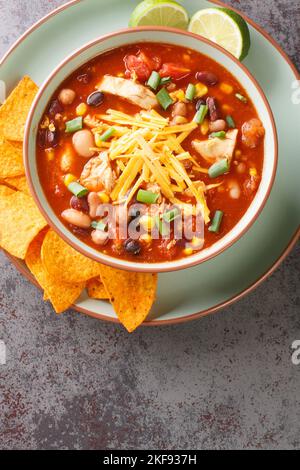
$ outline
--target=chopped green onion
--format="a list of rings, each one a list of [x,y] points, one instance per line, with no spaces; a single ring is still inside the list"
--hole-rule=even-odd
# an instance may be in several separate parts
[[[166,85],[170,83],[171,83],[172,80],[171,77],[164,77],[160,79],[160,84],[161,86]]]
[[[229,171],[229,162],[227,158],[225,158],[213,164],[208,170],[208,174],[210,178],[216,178],[220,176]]]
[[[176,207],[175,208],[169,211],[164,213],[163,215],[163,219],[168,223],[173,221],[181,214],[180,210]]]
[[[187,88],[185,96],[186,99],[190,101],[193,101],[194,98],[196,93],[196,86],[194,84],[190,83]]]
[[[83,197],[89,192],[88,189],[83,186],[77,182],[76,181],[72,181],[67,187],[69,191],[79,198]]]
[[[238,99],[244,103],[248,103],[248,99],[244,96],[239,93],[236,93],[235,95],[237,99]]]
[[[220,226],[224,215],[223,211],[217,210],[214,215],[214,217],[212,223],[208,229],[210,232],[219,233],[220,229]]]
[[[168,225],[165,224],[163,220],[160,219],[159,215],[158,214],[155,218],[155,222],[157,229],[158,227],[159,232],[162,237],[167,237],[170,233]]]
[[[232,116],[229,115],[226,117],[226,121],[230,129],[231,128],[235,128],[236,126],[235,122]]]
[[[161,82],[161,78],[158,72],[154,71],[153,71],[147,83],[147,85],[155,91],[157,89]]]
[[[169,94],[165,88],[163,88],[157,93],[156,97],[159,103],[163,108],[165,110],[167,110],[170,105],[174,102]]]
[[[159,194],[153,193],[153,192],[141,189],[140,189],[137,194],[137,201],[143,203],[149,204],[153,204],[156,203],[157,199],[159,198]]]
[[[201,105],[199,109],[195,115],[193,119],[193,121],[197,123],[198,124],[202,124],[208,112],[208,106],[206,105]]]
[[[66,126],[65,131],[67,133],[73,133],[77,131],[82,129],[83,125],[83,117],[81,116],[66,122]]]
[[[115,128],[112,127],[108,129],[99,137],[100,141],[105,142],[111,137],[112,137],[112,136],[115,132],[116,131]]]
[[[107,229],[107,224],[104,223],[100,221],[94,221],[90,224],[92,225],[90,226],[96,230],[106,231]]]
[[[226,132],[224,131],[220,131],[218,132],[214,132],[209,135],[209,138],[214,138],[225,139],[226,135]]]

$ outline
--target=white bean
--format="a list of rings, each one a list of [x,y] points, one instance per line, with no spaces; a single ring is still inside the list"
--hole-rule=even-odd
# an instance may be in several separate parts
[[[85,158],[89,158],[93,156],[95,151],[91,150],[91,148],[95,146],[94,139],[92,132],[86,129],[84,129],[74,133],[72,140],[74,148],[78,155]]]
[[[236,169],[239,174],[245,173],[246,169],[246,164],[242,162],[240,163],[239,163]]]
[[[217,132],[224,131],[226,128],[226,124],[225,120],[221,119],[219,119],[215,121],[211,121],[209,124],[209,131],[212,132]]]
[[[76,94],[74,90],[70,89],[62,89],[59,94],[58,98],[60,102],[64,105],[71,105],[73,102],[76,96]]]
[[[229,189],[229,194],[232,199],[239,199],[240,195],[241,195],[241,191],[239,186],[237,182],[231,182],[229,185],[230,191]]]
[[[64,220],[73,225],[82,228],[89,228],[91,223],[91,221],[90,217],[86,214],[77,210],[73,209],[68,209],[64,211],[63,211],[61,215]]]
[[[91,237],[94,243],[98,245],[104,245],[108,242],[109,236],[108,232],[107,232],[100,230],[95,230],[91,233]]]
[[[187,114],[187,107],[185,103],[181,102],[178,102],[173,105],[172,114],[173,118],[175,116],[186,116]]]
[[[97,193],[95,192],[90,192],[88,195],[88,199],[87,197],[89,208],[89,214],[91,218],[95,218],[97,215],[97,210],[99,206],[101,203],[101,201]]]

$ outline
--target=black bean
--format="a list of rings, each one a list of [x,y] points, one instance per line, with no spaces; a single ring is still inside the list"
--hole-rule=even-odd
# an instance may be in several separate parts
[[[207,71],[196,72],[196,80],[200,81],[201,82],[208,86],[213,86],[217,84],[219,80],[218,79],[218,78],[214,73]]]
[[[124,242],[124,247],[127,252],[131,254],[136,255],[140,254],[141,250],[141,246],[138,240],[135,240],[129,239]]]
[[[68,224],[68,226],[72,232],[76,235],[85,237],[90,236],[90,229],[86,229],[75,226],[71,224]]]
[[[85,74],[82,74],[78,76],[77,77],[77,81],[84,84],[88,84],[90,80],[91,77],[90,76],[88,73],[83,73]]]
[[[201,98],[197,100],[196,105],[196,110],[198,111],[200,109],[201,105],[206,105],[206,100],[202,98]]]
[[[89,207],[88,202],[86,197],[84,197],[78,198],[78,197],[74,195],[71,199],[70,202],[70,207],[74,209],[85,213],[89,213]]]
[[[37,139],[39,147],[43,149],[52,147],[56,147],[58,144],[58,135],[56,131],[51,131],[48,129],[39,129]]]
[[[51,102],[49,107],[49,111],[48,111],[50,116],[55,117],[56,114],[62,113],[64,109],[61,104],[56,98],[55,100]]]
[[[104,95],[103,93],[99,91],[95,91],[89,95],[87,99],[87,103],[89,106],[96,107],[100,106],[103,103],[104,99]]]
[[[215,121],[221,117],[220,113],[216,99],[212,97],[208,97],[207,100],[207,104],[209,111],[210,120],[213,121]]]

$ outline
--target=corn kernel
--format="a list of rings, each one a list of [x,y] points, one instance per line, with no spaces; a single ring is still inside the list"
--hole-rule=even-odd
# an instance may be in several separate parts
[[[226,104],[225,104],[223,105],[222,106],[222,110],[227,113],[229,114],[233,112],[234,110],[230,105]]]
[[[223,93],[228,94],[232,94],[233,92],[233,87],[230,85],[225,83],[221,83],[220,85],[220,89]]]
[[[87,110],[87,105],[84,103],[80,103],[76,108],[76,115],[79,116],[84,116],[86,114]]]
[[[98,195],[102,203],[109,203],[110,199],[108,195],[104,192],[99,192]]]
[[[175,115],[173,122],[174,120],[174,124],[179,125],[184,124],[188,122],[188,119],[183,116],[181,116],[177,115],[176,117]]]
[[[181,89],[175,91],[171,93],[170,94],[171,98],[174,100],[180,101],[184,102],[185,100],[185,92]]]
[[[139,222],[140,224],[144,229],[145,230],[149,232],[153,229],[155,225],[155,221],[154,221],[153,217],[152,217],[148,215],[144,215],[140,217]]]
[[[56,129],[54,124],[52,123],[50,123],[49,128],[49,129],[51,132],[55,132]]]
[[[99,147],[103,146],[102,145],[102,142],[100,138],[102,136],[98,133],[97,132],[94,136],[96,146]]]
[[[47,158],[48,161],[53,161],[55,157],[55,152],[53,148],[47,148],[49,149],[45,149],[45,151]]]
[[[200,82],[195,85],[196,89],[195,97],[198,98],[200,98],[204,96],[208,93],[208,89],[207,86]]]
[[[65,175],[63,181],[64,179],[64,183],[66,187],[68,187],[70,183],[71,183],[77,180],[76,176],[72,174],[71,175],[70,173]]]
[[[145,233],[140,236],[140,240],[146,243],[146,244],[150,244],[152,242],[152,238],[150,234],[149,233]]]
[[[250,168],[249,172],[250,176],[254,177],[257,176],[257,172],[256,168]]]
[[[192,239],[191,243],[193,247],[193,248],[198,249],[202,247],[204,242],[204,240],[198,237],[194,236]]]
[[[184,254],[184,255],[189,256],[193,254],[193,249],[189,247],[190,248],[186,248],[183,250]]]
[[[235,157],[238,158],[242,155],[242,154],[241,150],[236,150],[235,153]]]
[[[201,125],[200,129],[202,134],[205,135],[207,135],[209,131],[209,122],[206,118]]]

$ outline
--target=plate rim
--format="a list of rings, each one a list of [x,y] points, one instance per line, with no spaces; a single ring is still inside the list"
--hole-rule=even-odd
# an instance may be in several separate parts
[[[300,235],[300,226],[298,228],[287,245],[279,257],[265,273],[261,275],[258,279],[244,290],[221,303],[202,311],[191,314],[187,316],[168,320],[153,320],[145,321],[141,326],[160,326],[171,325],[188,322],[208,315],[216,312],[231,305],[253,291],[269,277],[280,265],[296,245]],[[290,67],[295,76],[296,80],[300,80],[300,73],[295,65],[287,54],[275,40],[260,26],[250,18],[239,10],[225,4],[219,0],[208,0],[212,3],[223,8],[229,8],[237,13],[241,16],[268,41],[273,45]],[[0,60],[0,66],[2,66],[15,49],[33,32],[50,19],[66,9],[82,1],[83,0],[71,0],[66,3],[58,7],[51,11],[36,22],[21,35],[12,45]],[[6,252],[2,250],[18,270],[29,281],[40,288],[40,287],[31,274],[25,267],[22,262]],[[103,314],[98,314],[76,305],[70,307],[79,312],[94,318],[112,323],[120,323],[117,318],[109,317]]]

